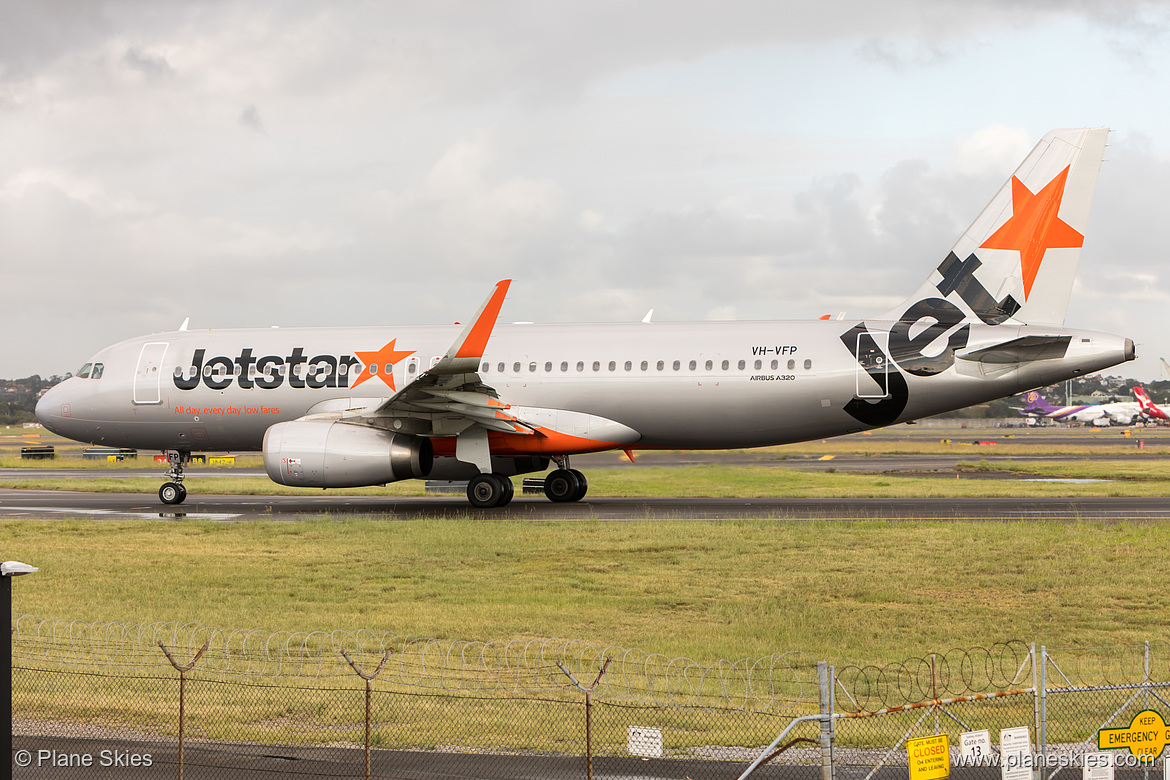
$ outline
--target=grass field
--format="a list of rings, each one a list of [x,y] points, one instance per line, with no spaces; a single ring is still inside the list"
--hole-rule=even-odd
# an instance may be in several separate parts
[[[776,466],[736,466],[712,465],[681,467],[591,468],[588,472],[590,497],[695,497],[890,498],[925,497],[1162,496],[1170,494],[1170,460],[1134,459],[1124,462],[1087,459],[1053,463],[1023,460],[991,463],[984,460],[961,461],[957,475],[996,472],[1014,476],[1027,475],[1046,478],[1100,480],[1081,484],[1008,479],[983,480],[854,472],[811,472]],[[152,477],[121,477],[122,464],[111,464],[109,477],[76,477],[14,476],[0,477],[0,488],[154,494],[158,489],[163,471]],[[251,477],[192,470],[188,472],[187,488],[197,493],[241,495],[307,495],[309,489],[280,486],[263,476]],[[357,495],[426,496],[424,482],[411,480],[376,487],[329,490],[332,496]]]
[[[191,522],[7,521],[0,526],[5,556],[37,565],[42,571],[15,583],[14,610],[48,616],[110,621],[197,621],[217,626],[270,630],[359,629],[468,640],[544,637],[575,638],[707,661],[798,650],[839,665],[881,663],[932,651],[1019,638],[1052,646],[1170,640],[1170,596],[1160,587],[1170,529],[1160,524],[766,521],[545,522],[540,524],[465,520],[397,522],[392,519],[320,519],[296,522]]]
[[[757,521],[518,522],[464,519],[402,522],[380,517],[277,522],[26,520],[0,522],[4,556],[41,566],[40,574],[18,580],[13,609],[45,616],[107,621],[197,621],[216,626],[299,631],[364,628],[440,638],[486,640],[558,636],[708,661],[798,650],[839,665],[881,663],[936,650],[1020,638],[1053,646],[1170,640],[1170,598],[1156,585],[1170,532],[1159,524],[790,521],[782,518]],[[822,497],[1168,495],[1170,461],[1148,457],[1166,452],[1158,430],[1142,432],[1151,444],[1143,451],[1127,441],[1123,460],[1094,457],[1118,452],[1118,431],[1096,433],[1099,445],[1077,432],[1077,442],[1037,445],[1001,434],[994,452],[1019,458],[988,463],[969,442],[986,434],[902,428],[897,439],[856,436],[760,451],[776,466],[590,468],[590,496],[761,496]],[[808,472],[783,467],[783,460],[836,454],[955,453],[971,454],[959,472],[1001,471],[1104,481],[1085,484]],[[155,492],[160,479],[118,477],[123,468],[153,466],[147,457],[109,465],[70,457],[34,464],[109,468],[108,479],[5,479],[0,486]],[[202,493],[304,493],[260,478],[233,477],[200,470],[188,484]],[[340,493],[421,495],[423,485],[415,481]],[[1029,460],[1062,449],[1068,460]],[[253,454],[238,464],[255,468],[260,460]],[[29,436],[15,428],[7,436],[21,441]]]

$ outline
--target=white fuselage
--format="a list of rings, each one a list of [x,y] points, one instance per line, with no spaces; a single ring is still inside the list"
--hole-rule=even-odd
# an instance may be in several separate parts
[[[479,378],[507,405],[578,412],[611,420],[638,432],[634,448],[719,448],[764,446],[844,434],[960,408],[1102,369],[1132,357],[1132,344],[1117,336],[1052,328],[970,325],[968,347],[1036,334],[1070,336],[1065,356],[982,370],[977,362],[960,371],[945,338],[923,352],[948,356],[952,366],[923,377],[903,370],[889,357],[882,368],[892,379],[882,387],[861,365],[851,333],[860,323],[847,321],[758,322],[537,325],[497,325],[480,363]],[[353,387],[367,356],[394,342],[393,387],[399,391],[445,353],[459,331],[459,326],[406,326],[381,328],[314,328],[178,331],[127,340],[100,351],[91,361],[102,366],[100,378],[72,378],[48,391],[37,412],[48,428],[70,438],[113,446],[166,450],[258,450],[270,425],[322,411],[374,405],[394,395],[384,368]],[[862,324],[879,337],[892,323],[869,320]],[[892,375],[904,377],[902,398]],[[862,410],[857,415],[845,410],[848,403]]]

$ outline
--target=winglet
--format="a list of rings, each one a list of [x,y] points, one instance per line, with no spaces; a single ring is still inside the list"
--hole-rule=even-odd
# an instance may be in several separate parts
[[[510,278],[497,283],[495,289],[439,362],[430,372],[440,374],[470,373],[477,371],[479,363],[495,325],[511,282]]]

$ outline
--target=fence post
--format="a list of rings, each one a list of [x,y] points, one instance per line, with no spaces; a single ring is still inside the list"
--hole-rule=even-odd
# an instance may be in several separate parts
[[[1042,765],[1046,766],[1047,743],[1047,713],[1046,709],[1047,703],[1047,659],[1046,646],[1041,645],[1039,670],[1035,666],[1035,646],[1033,643],[1034,685],[1038,674],[1039,678],[1038,719],[1038,751],[1041,756]],[[1043,770],[1037,768],[1033,773],[1038,778],[1042,776]]]
[[[1144,691],[1144,704],[1143,709],[1148,710],[1150,706],[1150,642],[1145,640],[1144,657],[1144,679],[1143,683]],[[1149,780],[1150,762],[1143,761],[1143,780]]]
[[[367,673],[360,669],[343,648],[340,652],[355,672],[365,681],[365,779],[370,780],[370,743],[371,721],[371,682],[380,673],[386,662],[391,651],[389,647],[383,655],[376,669],[372,673]]]
[[[600,682],[612,659],[607,657],[592,685],[588,687],[583,686],[571,673],[561,661],[557,661],[557,665],[565,675],[569,677],[574,686],[585,693],[586,717],[586,742],[587,764],[587,780],[592,780],[591,722],[591,694]]]
[[[180,679],[179,726],[179,740],[178,779],[182,780],[184,764],[185,698],[185,674],[194,667],[209,646],[210,639],[198,650],[190,662],[180,665],[160,639],[157,643],[162,650],[167,659],[179,673]]]
[[[821,753],[821,780],[833,780],[834,775],[833,754],[833,722],[832,718],[833,710],[832,699],[833,689],[831,681],[833,675],[827,663],[822,661],[817,663],[820,709],[820,715],[824,717],[820,721],[820,732],[819,737]]]

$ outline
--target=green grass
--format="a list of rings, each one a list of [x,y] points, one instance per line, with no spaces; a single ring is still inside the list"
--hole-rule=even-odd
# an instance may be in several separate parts
[[[576,638],[709,662],[797,650],[839,665],[883,663],[926,652],[1020,637],[1052,646],[1170,640],[1170,596],[1162,586],[1163,552],[1170,543],[1170,528],[1161,524],[769,521],[525,522],[462,520],[411,521],[327,518],[293,522],[8,521],[0,525],[5,556],[39,566],[42,571],[15,584],[14,610],[46,616],[108,621],[195,621],[217,626],[274,630],[359,629],[468,640],[552,637]]]
[[[1022,472],[1053,477],[1086,478],[1086,474],[1110,481],[1085,484],[899,476],[851,472],[811,472],[776,466],[723,466],[657,467],[649,466],[588,470],[590,497],[770,497],[813,498],[1001,497],[1163,496],[1170,493],[1170,460],[1136,460],[1123,463],[1066,462],[1062,463],[965,463],[961,470],[970,472],[989,471]],[[1,488],[64,490],[153,494],[158,490],[162,472],[156,477],[106,477],[94,478],[48,477],[11,477],[0,479]],[[207,476],[201,471],[190,472],[186,485],[192,493],[254,495],[322,495],[322,491],[284,487],[262,477]],[[367,495],[412,496],[425,495],[423,481],[412,480],[379,487],[328,490],[328,495]]]

